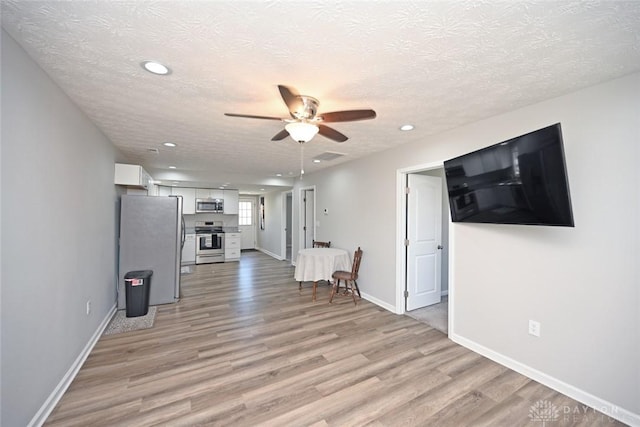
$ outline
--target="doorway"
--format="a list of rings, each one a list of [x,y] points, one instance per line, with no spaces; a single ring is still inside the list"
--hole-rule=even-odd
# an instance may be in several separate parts
[[[302,188],[300,190],[300,249],[309,248],[313,247],[313,241],[315,238],[315,186]]]
[[[441,290],[442,285],[441,281],[442,223],[442,179],[437,176],[431,176],[418,173],[407,175],[407,205],[406,259],[406,277],[405,310],[410,311],[435,304],[440,303],[442,297]]]
[[[282,245],[281,252],[282,258],[292,263],[292,235],[293,197],[293,191],[287,191],[282,193],[282,198],[283,202],[282,209],[282,218],[284,218],[284,225],[281,238]]]
[[[238,228],[241,233],[241,250],[251,249],[255,249],[256,243],[257,231],[256,224],[257,226],[256,199],[251,197],[241,197],[239,200]]]
[[[397,294],[396,313],[406,314],[426,323],[446,333],[451,327],[453,301],[449,294],[449,259],[450,225],[447,193],[443,164],[441,162],[417,166],[397,171],[398,191],[398,220],[397,229],[398,241],[397,274],[396,288]],[[423,185],[421,199],[412,201],[406,195],[406,186],[409,181],[420,182],[431,182],[431,187]],[[416,193],[412,182],[410,193]],[[432,187],[437,181],[439,188]],[[405,239],[410,240],[405,247]],[[441,230],[438,237],[437,227]],[[438,223],[433,223],[436,218]]]

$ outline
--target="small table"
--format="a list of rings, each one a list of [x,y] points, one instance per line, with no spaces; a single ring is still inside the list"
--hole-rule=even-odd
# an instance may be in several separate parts
[[[294,276],[296,281],[300,282],[309,281],[313,281],[313,301],[316,301],[316,295],[317,281],[324,280],[330,281],[332,274],[338,270],[350,271],[352,266],[348,251],[343,249],[333,248],[307,248],[299,251],[297,258]]]

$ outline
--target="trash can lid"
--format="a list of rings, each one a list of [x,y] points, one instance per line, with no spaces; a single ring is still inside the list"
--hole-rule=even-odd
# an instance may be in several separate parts
[[[148,278],[152,276],[153,272],[152,270],[139,270],[137,271],[131,271],[126,273],[124,277],[125,281],[127,279],[144,279]]]

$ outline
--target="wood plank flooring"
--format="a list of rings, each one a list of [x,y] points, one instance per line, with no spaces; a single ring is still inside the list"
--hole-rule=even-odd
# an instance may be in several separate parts
[[[329,305],[329,286],[319,284],[317,302],[312,303],[310,283],[299,294],[291,266],[258,252],[246,252],[239,263],[197,265],[192,274],[183,276],[183,299],[178,303],[158,307],[154,328],[101,338],[45,425],[52,426],[147,426],[155,425],[268,426],[510,426],[543,425],[530,419],[531,407],[542,400],[559,410],[558,418],[547,418],[547,426],[579,426],[623,425],[595,411],[566,415],[567,408],[583,409],[583,405],[448,340],[444,334],[409,317],[396,315],[362,299],[355,307],[351,297],[339,296]]]

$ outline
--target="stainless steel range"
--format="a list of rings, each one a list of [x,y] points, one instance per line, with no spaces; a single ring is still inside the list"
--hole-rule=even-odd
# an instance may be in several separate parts
[[[223,223],[218,221],[198,221],[195,223],[196,241],[196,264],[214,263],[219,262],[224,262],[224,240],[225,236],[223,230]]]

